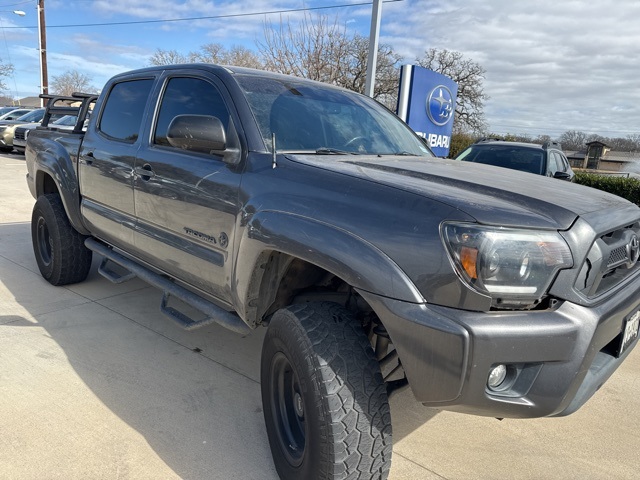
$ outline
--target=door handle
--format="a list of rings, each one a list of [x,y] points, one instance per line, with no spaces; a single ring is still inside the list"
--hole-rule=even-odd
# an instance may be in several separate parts
[[[94,153],[91,151],[85,154],[83,158],[85,163],[88,165],[90,165],[93,163],[94,159]]]
[[[155,176],[155,173],[152,168],[150,164],[146,164],[141,167],[136,167],[135,170],[135,174],[145,181],[149,181],[151,178]]]

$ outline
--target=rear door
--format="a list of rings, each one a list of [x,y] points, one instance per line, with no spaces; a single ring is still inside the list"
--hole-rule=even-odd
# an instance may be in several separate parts
[[[152,135],[138,153],[135,168],[134,193],[136,215],[138,222],[136,237],[137,254],[165,272],[226,302],[230,301],[230,271],[233,240],[238,212],[238,192],[241,175],[238,166],[225,162],[220,154],[188,151],[171,146],[167,138],[168,125],[178,114],[205,115],[218,117],[226,130],[227,144],[239,148],[239,141],[235,130],[230,98],[226,90],[213,74],[196,71],[167,72],[163,80],[155,115],[149,129]]]
[[[133,172],[137,152],[140,147],[142,127],[148,101],[154,82],[153,76],[146,78],[126,78],[111,85],[96,122],[91,126],[85,137],[81,148],[78,166],[79,183],[82,200],[82,213],[94,234],[114,245],[130,250],[133,246],[135,222],[135,212],[133,190]]]

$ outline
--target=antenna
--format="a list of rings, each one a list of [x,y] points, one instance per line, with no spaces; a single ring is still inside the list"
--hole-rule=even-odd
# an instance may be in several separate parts
[[[272,133],[272,167],[274,170],[277,166],[277,164],[276,157],[277,159],[276,144],[276,138],[275,133]]]

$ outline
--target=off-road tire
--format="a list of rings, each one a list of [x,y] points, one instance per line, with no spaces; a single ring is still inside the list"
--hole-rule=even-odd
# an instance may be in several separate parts
[[[33,209],[31,228],[33,248],[37,263],[42,276],[50,283],[57,286],[80,282],[86,279],[92,263],[92,252],[84,246],[85,237],[75,230],[70,223],[59,195],[55,194],[47,194],[39,197]]]
[[[358,322],[347,310],[334,303],[309,303],[289,306],[276,312],[271,319],[263,346],[261,365],[261,390],[266,427],[276,470],[282,479],[326,480],[331,479],[384,479],[388,477],[392,451],[391,420],[386,388],[369,341]]]

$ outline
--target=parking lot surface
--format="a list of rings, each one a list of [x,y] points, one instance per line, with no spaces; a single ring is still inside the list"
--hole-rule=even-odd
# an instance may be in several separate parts
[[[243,338],[215,325],[191,332],[181,330],[159,313],[160,292],[137,279],[117,286],[98,276],[95,263],[87,282],[66,287],[52,287],[39,275],[31,247],[30,218],[34,201],[26,188],[24,156],[0,154],[0,479],[277,479],[270,455],[260,402],[259,357],[265,328]],[[391,398],[394,443],[391,479],[634,479],[640,476],[640,351],[638,347],[602,389],[580,411],[566,418],[501,421],[429,409],[415,402],[409,390]]]

